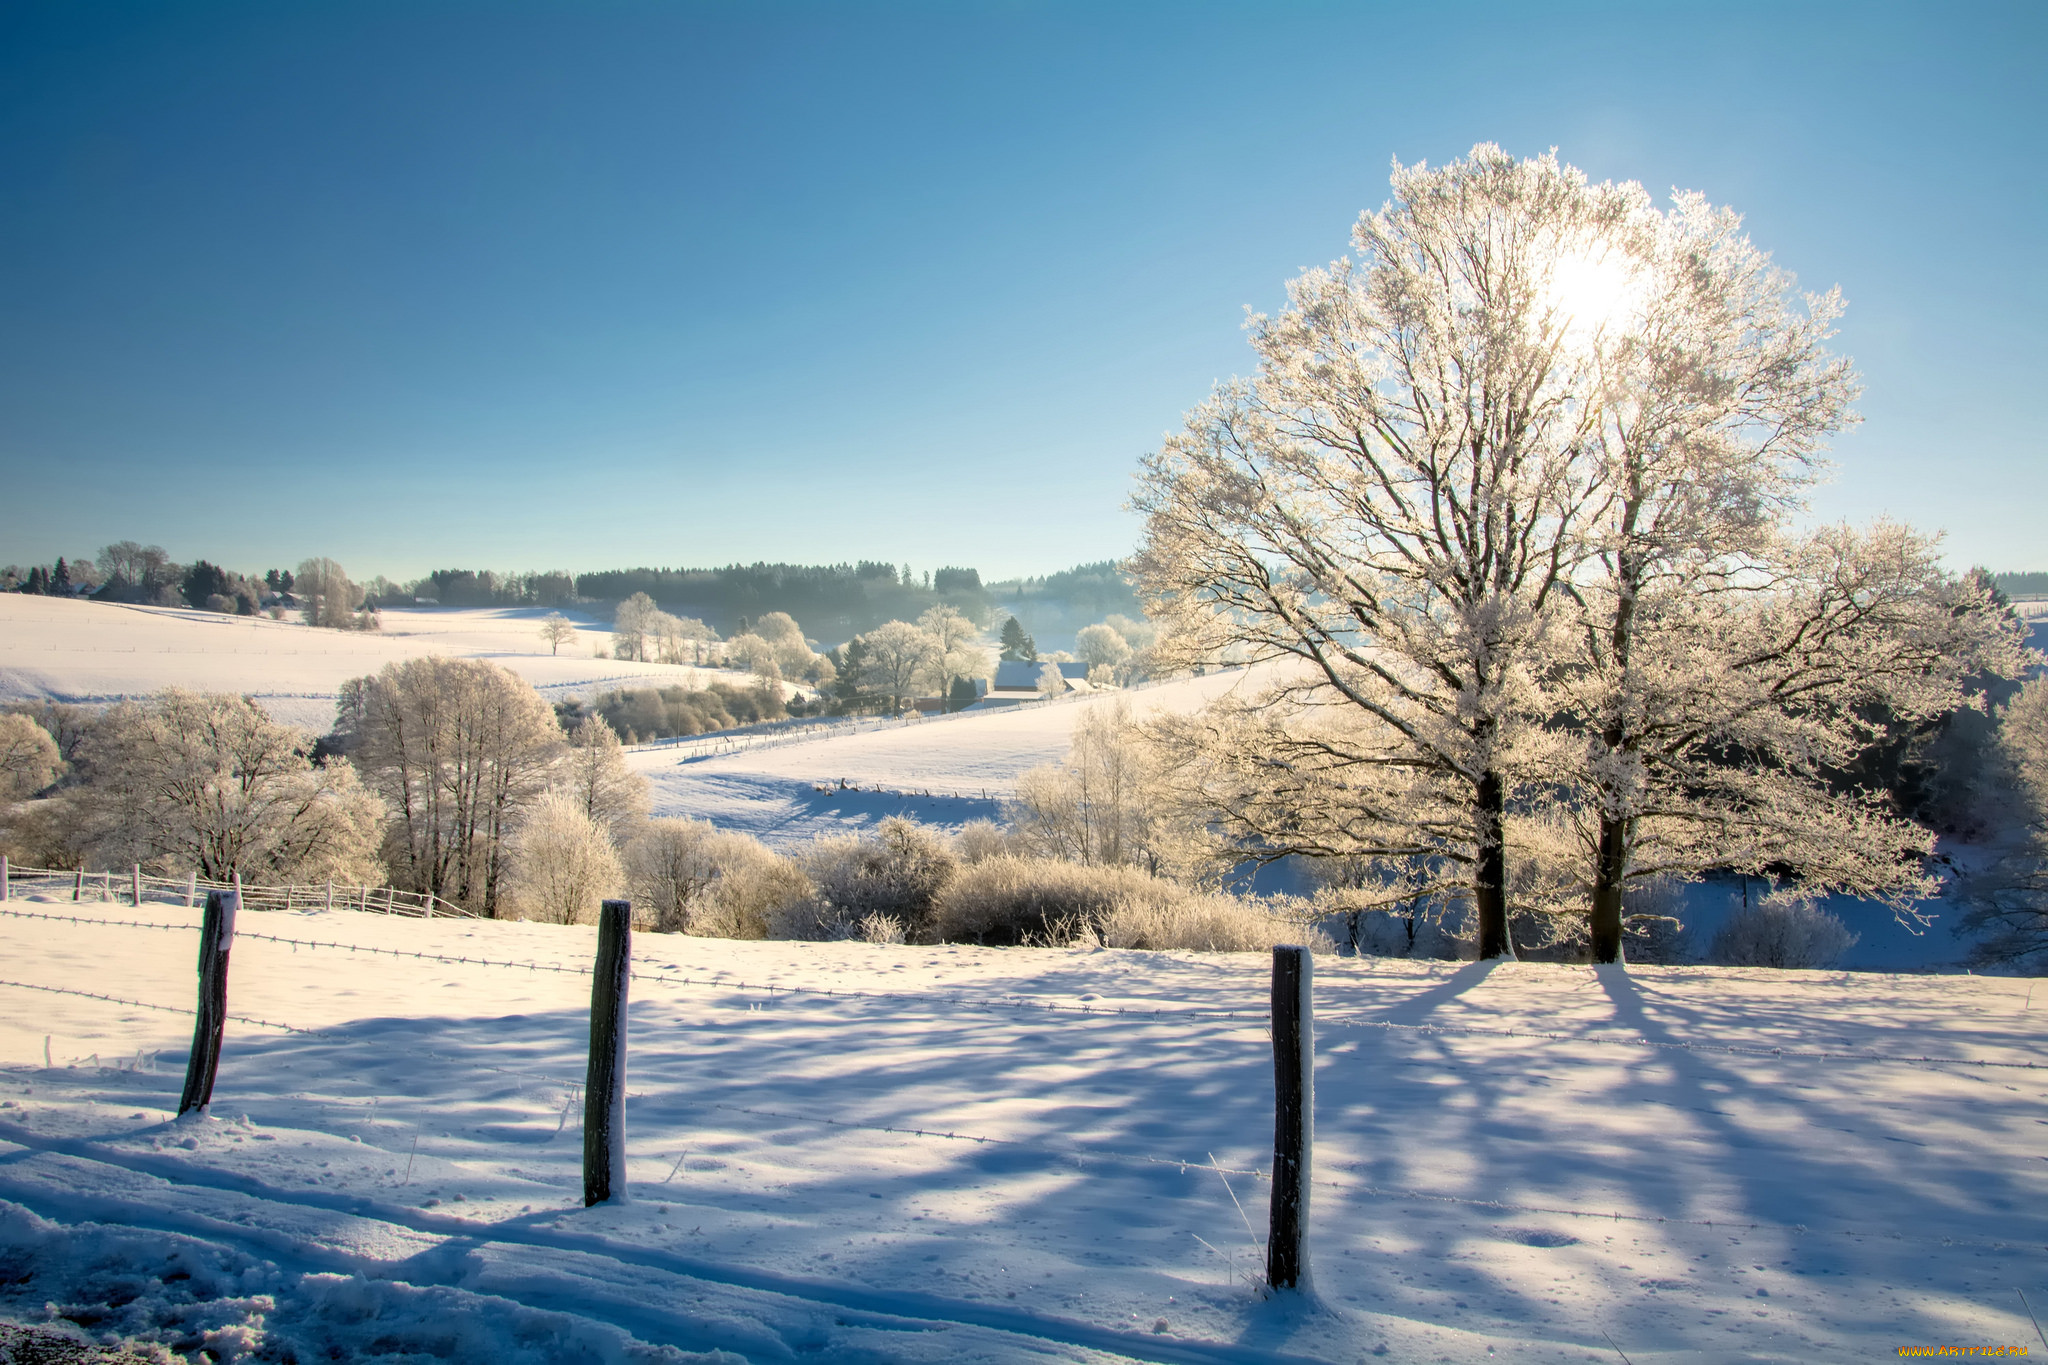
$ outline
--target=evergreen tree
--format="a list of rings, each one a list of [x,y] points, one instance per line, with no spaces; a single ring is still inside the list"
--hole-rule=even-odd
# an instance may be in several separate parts
[[[56,563],[53,577],[47,589],[54,595],[71,595],[71,580],[68,566],[64,558],[60,556]]]
[[[1013,615],[1006,622],[1001,631],[1002,658],[1006,660],[1036,660],[1035,640],[1025,633],[1019,621]]]

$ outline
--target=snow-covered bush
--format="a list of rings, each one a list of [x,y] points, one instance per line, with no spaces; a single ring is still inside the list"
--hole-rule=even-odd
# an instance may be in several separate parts
[[[1029,943],[1062,943],[1096,932],[1120,903],[1135,907],[1168,902],[1184,893],[1178,888],[1128,867],[1096,866],[1002,854],[962,868],[935,900],[932,925],[939,939],[1007,946]]]
[[[1715,934],[1708,959],[1717,965],[1783,968],[1823,968],[1831,965],[1858,940],[1836,917],[1801,901],[1767,901],[1736,911]]]
[[[1255,902],[1217,893],[1192,890],[1130,867],[1094,866],[1000,854],[963,867],[934,901],[933,928],[939,939],[1003,946],[1098,942],[1107,947],[1209,951],[1250,951],[1285,942],[1315,941],[1324,950],[1329,941],[1297,914],[1277,913]]]
[[[784,921],[793,929],[805,929],[789,937],[845,937],[856,933],[855,927],[875,916],[896,920],[909,940],[929,941],[934,898],[954,878],[960,863],[942,835],[902,817],[884,820],[873,836],[836,836],[817,839],[799,858],[814,889],[815,907]]]
[[[719,831],[705,821],[664,819],[649,822],[623,852],[627,881],[640,923],[659,932],[682,932],[709,937],[760,939],[768,935],[768,913],[810,898],[810,883],[790,859],[775,854],[750,836],[734,831]]]
[[[561,925],[595,921],[601,899],[619,895],[624,888],[624,875],[610,836],[569,791],[553,791],[539,801],[510,843],[505,897],[522,917]]]
[[[1127,899],[1114,903],[1098,929],[1103,946],[1115,948],[1217,952],[1263,951],[1279,943],[1307,944],[1315,952],[1330,952],[1334,947],[1326,934],[1295,911],[1303,907],[1297,901],[1271,906],[1219,892],[1185,892],[1173,900]]]
[[[976,864],[1012,851],[1012,837],[1004,827],[989,819],[978,819],[967,822],[954,836],[953,849],[960,862],[967,864]]]

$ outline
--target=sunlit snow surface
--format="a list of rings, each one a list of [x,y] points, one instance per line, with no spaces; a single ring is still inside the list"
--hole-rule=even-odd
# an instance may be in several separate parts
[[[320,734],[332,728],[338,688],[348,679],[376,672],[390,662],[431,654],[486,658],[505,666],[537,686],[550,700],[646,685],[703,687],[713,680],[746,686],[751,680],[736,672],[591,657],[593,648],[611,642],[604,625],[577,615],[578,635],[552,654],[538,636],[541,608],[393,609],[381,612],[382,631],[369,634],[309,628],[295,619],[279,621],[181,609],[131,606],[0,593],[0,701],[46,699],[66,702],[101,703],[145,696],[170,686],[251,696],[275,718]]]
[[[296,1030],[230,1022],[213,1121],[171,1124],[190,1016],[21,987],[40,985],[190,1007],[196,915],[64,898],[0,909],[174,926],[153,929],[1,917],[0,1076],[0,1314],[37,1319],[50,1301],[115,1330],[196,1344],[207,1330],[272,1345],[328,1337],[362,1360],[414,1350],[458,1360],[656,1359],[656,1347],[826,1361],[1373,1359],[1563,1361],[1616,1358],[1607,1337],[1634,1361],[1868,1360],[1906,1345],[2028,1343],[2018,1290],[2048,1281],[2048,1080],[2028,983],[2007,979],[1320,960],[1312,1304],[1259,1298],[1246,1221],[1262,1232],[1272,1119],[1264,957],[637,939],[628,1109],[631,1203],[582,1209],[575,1083],[583,1077],[589,976],[593,943],[589,928],[379,918],[343,912],[244,916],[231,967],[231,1012]],[[473,959],[371,955],[314,942]]]
[[[787,732],[725,738],[706,737],[633,749],[629,762],[652,783],[654,815],[700,817],[778,845],[871,825],[895,814],[945,828],[955,828],[973,818],[992,818],[1025,770],[1065,758],[1075,724],[1092,708],[1122,705],[1138,716],[1161,710],[1192,710],[1230,691],[1257,686],[1257,674],[1232,670],[1118,692],[1008,705],[928,718],[794,726]]]

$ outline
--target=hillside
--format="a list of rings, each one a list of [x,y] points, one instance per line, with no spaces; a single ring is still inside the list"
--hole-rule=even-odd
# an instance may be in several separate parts
[[[652,783],[654,814],[711,819],[723,827],[741,829],[772,843],[791,843],[822,832],[865,826],[897,813],[951,829],[971,819],[991,817],[1024,771],[1065,758],[1075,723],[1091,708],[1122,703],[1141,715],[1148,711],[1191,709],[1246,682],[1246,671],[1235,670],[1108,694],[921,719],[802,725],[782,733],[732,741],[713,737],[634,749],[629,760]]]
[[[316,630],[300,623],[178,609],[96,603],[17,594],[0,594],[0,701],[44,699],[96,703],[145,696],[168,686],[248,694],[277,719],[321,733],[331,726],[340,684],[391,662],[430,654],[491,659],[530,681],[552,700],[648,683],[696,687],[739,678],[729,671],[593,658],[592,647],[610,644],[607,626],[587,618],[575,618],[580,634],[553,656],[537,634],[542,608],[386,609],[381,633]]]
[[[244,915],[214,1120],[170,1123],[190,1023],[192,912],[71,902],[0,906],[0,1265],[0,1313],[62,1312],[170,1344],[215,1332],[249,1350],[315,1343],[482,1362],[676,1360],[671,1347],[760,1361],[1567,1361],[1704,1362],[1889,1359],[1900,1345],[2029,1341],[2015,1285],[2034,1287],[2048,1233],[2043,1050],[2026,983],[1978,978],[1319,960],[1312,1304],[1262,1300],[1249,1284],[1264,1226],[1272,1107],[1263,956],[732,942],[644,935],[636,939],[627,1142],[631,1203],[581,1207],[578,1133],[593,930],[325,913]],[[163,925],[162,929],[23,918],[21,912]]]

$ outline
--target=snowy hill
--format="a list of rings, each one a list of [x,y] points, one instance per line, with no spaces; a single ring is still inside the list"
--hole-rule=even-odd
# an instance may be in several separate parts
[[[1090,708],[1126,704],[1136,716],[1159,710],[1191,710],[1234,688],[1247,687],[1250,672],[1233,670],[1119,692],[918,719],[813,725],[736,741],[712,738],[636,748],[630,762],[653,783],[655,815],[705,818],[774,843],[796,842],[827,831],[866,826],[897,813],[952,829],[970,819],[991,817],[1025,770],[1065,758],[1075,724]]]
[[[531,682],[552,700],[637,685],[705,687],[712,681],[741,682],[741,675],[721,670],[592,658],[592,646],[609,644],[608,628],[589,619],[577,619],[578,636],[553,655],[538,636],[541,608],[391,609],[382,612],[383,630],[372,634],[315,629],[294,620],[278,621],[180,609],[109,604],[0,593],[0,700],[47,699],[68,702],[103,702],[146,696],[168,686],[249,694],[277,719],[320,733],[332,726],[338,689],[346,679],[377,671],[388,663],[429,654],[492,659]]]
[[[1262,1300],[1249,1284],[1264,1226],[1272,1099],[1263,956],[735,942],[643,935],[636,941],[627,1127],[631,1203],[581,1208],[576,1087],[584,1072],[593,930],[325,913],[245,915],[232,961],[227,1046],[212,1121],[170,1123],[190,1025],[195,916],[186,910],[12,901],[0,912],[0,1316],[42,1317],[47,1303],[102,1330],[245,1359],[329,1346],[363,1359],[671,1361],[701,1350],[757,1361],[1586,1361],[1700,1362],[1890,1359],[1900,1346],[2030,1342],[2016,1288],[2037,1289],[2048,1232],[2045,1057],[2027,983],[1984,978],[1319,960],[1311,1304]]]

